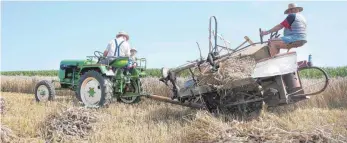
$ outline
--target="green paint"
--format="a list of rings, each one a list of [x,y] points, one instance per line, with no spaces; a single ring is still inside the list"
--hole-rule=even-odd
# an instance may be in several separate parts
[[[94,94],[97,93],[93,90],[95,89],[90,87],[88,93],[89,93],[89,97],[94,97]]]
[[[45,92],[45,90],[40,90],[39,93],[40,91],[40,95],[46,95]]]
[[[69,67],[66,69],[59,69],[58,73],[60,84],[71,85],[73,86],[66,86],[63,88],[72,88],[72,90],[77,90],[78,85],[83,72],[92,70],[100,72],[104,76],[109,78],[113,83],[113,90],[115,93],[112,97],[120,97],[125,96],[130,97],[137,96],[141,96],[139,91],[142,91],[142,88],[138,86],[136,88],[136,92],[130,92],[124,93],[126,79],[129,79],[134,82],[137,82],[138,80],[146,75],[146,59],[143,58],[137,61],[139,66],[130,71],[130,74],[125,74],[124,69],[129,63],[129,57],[119,57],[110,63],[110,65],[105,65],[96,63],[96,61],[92,61],[88,59],[84,60],[62,60],[59,65],[66,65]],[[96,95],[95,88],[89,88],[87,93],[89,97],[93,97]],[[72,67],[76,67],[75,73],[72,73]],[[110,66],[117,70],[112,72],[111,71]],[[116,75],[111,74],[114,72]]]
[[[120,57],[116,59],[110,63],[110,66],[118,68],[122,68],[128,65],[129,61],[129,58],[127,57]]]
[[[60,63],[60,65],[67,65],[81,67],[85,65],[91,64],[95,64],[96,63],[95,61],[85,60],[62,60]],[[60,69],[59,68],[58,76],[60,80],[60,81],[64,81],[65,75],[66,77],[68,73],[65,73],[68,71]],[[76,72],[78,72],[77,70]]]

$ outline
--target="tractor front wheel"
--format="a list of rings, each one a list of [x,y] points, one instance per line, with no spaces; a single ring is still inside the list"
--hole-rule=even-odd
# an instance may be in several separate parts
[[[34,91],[35,94],[35,98],[37,102],[44,101],[53,101],[55,98],[55,89],[52,83],[46,80],[44,80],[40,81],[40,82],[36,84]]]
[[[79,96],[84,105],[87,106],[93,107],[94,106],[103,106],[108,105],[112,97],[113,91],[112,85],[109,79],[98,72],[92,70],[83,74],[83,75],[80,80],[77,91],[77,96]]]

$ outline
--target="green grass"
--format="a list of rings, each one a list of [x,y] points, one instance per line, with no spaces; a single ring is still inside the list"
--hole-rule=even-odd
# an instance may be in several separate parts
[[[58,76],[58,70],[41,70],[39,71],[9,71],[1,72],[1,75],[14,76],[20,75],[25,76]],[[346,77],[347,75],[347,66],[344,66],[340,67],[325,67],[321,68],[324,69],[330,77]],[[300,72],[301,77],[314,78],[318,78],[322,76],[322,73],[319,71],[315,69],[313,70],[305,70]],[[157,69],[153,68],[151,69],[147,69],[146,73],[147,73],[148,76],[155,77],[160,77],[160,69]],[[181,72],[180,76],[185,77],[190,76],[190,74],[188,70],[186,70]]]
[[[330,77],[346,77],[347,75],[347,66],[343,66],[345,67],[321,67],[328,75]],[[310,78],[319,78],[323,76],[323,73],[320,71],[316,69],[307,69],[305,70],[301,70],[299,74],[300,74],[301,77]]]

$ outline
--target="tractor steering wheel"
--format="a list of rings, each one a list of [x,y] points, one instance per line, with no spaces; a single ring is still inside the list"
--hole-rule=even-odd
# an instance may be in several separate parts
[[[95,51],[94,54],[95,56],[99,58],[103,57],[103,53],[99,51]]]
[[[94,57],[95,55],[98,59],[98,63],[103,57],[104,59],[103,53],[99,51],[95,51],[94,53]]]

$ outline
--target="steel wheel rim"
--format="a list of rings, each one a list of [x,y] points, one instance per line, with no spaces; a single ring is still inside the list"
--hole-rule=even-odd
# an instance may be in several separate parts
[[[44,85],[40,85],[37,90],[36,93],[37,96],[40,101],[47,101],[49,98],[49,92],[48,87]]]
[[[84,104],[88,106],[95,105],[96,105],[100,102],[102,95],[101,87],[100,84],[97,79],[96,79],[92,77],[87,77],[83,82],[81,86],[80,91],[81,98]]]
[[[135,97],[121,97],[120,99],[125,103],[130,103],[134,102],[137,98],[137,96],[133,96]],[[137,89],[131,86],[133,85],[130,85],[130,89],[131,91],[130,92],[134,91]]]
[[[121,100],[126,103],[131,103],[136,100],[137,97],[122,97]]]

